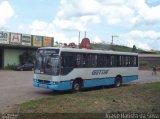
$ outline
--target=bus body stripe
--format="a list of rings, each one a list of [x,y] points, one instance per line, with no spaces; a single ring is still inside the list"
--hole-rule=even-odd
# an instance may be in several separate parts
[[[54,82],[50,83],[45,83],[47,84],[40,83],[36,81],[33,82],[33,86],[38,87],[49,89],[54,90],[67,90],[72,89],[72,82],[74,81],[68,80],[70,81],[65,81],[57,83],[54,84]],[[83,80],[83,88],[94,87],[98,86],[113,85],[115,81],[115,78],[114,77],[110,77],[108,78],[93,79],[89,79]],[[129,82],[134,80],[138,80],[138,75],[133,75],[135,76],[125,76],[121,78],[123,78],[122,83],[125,84]]]

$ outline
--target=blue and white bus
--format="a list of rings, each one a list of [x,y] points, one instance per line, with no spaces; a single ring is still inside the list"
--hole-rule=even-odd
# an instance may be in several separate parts
[[[33,86],[43,88],[60,91],[65,90],[69,90],[71,89],[75,91],[79,91],[84,88],[109,85],[114,85],[117,87],[121,86],[121,84],[127,83],[131,81],[139,79],[138,78],[138,53],[121,52],[113,51],[94,50],[86,49],[64,48],[46,47],[42,47],[44,48],[39,48],[36,53],[36,60],[34,72],[33,82]]]

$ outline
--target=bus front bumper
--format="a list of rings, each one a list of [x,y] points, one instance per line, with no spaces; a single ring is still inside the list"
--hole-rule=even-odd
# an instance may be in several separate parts
[[[33,86],[36,87],[48,89],[53,90],[58,90],[56,91],[60,90],[58,91],[68,90],[72,89],[72,82],[67,81],[65,82],[55,82],[51,81],[47,83],[42,83],[37,80],[38,79],[33,79]]]

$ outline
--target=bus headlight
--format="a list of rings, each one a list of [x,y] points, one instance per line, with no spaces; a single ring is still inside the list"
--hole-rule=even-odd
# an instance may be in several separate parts
[[[51,84],[58,84],[58,82],[56,81],[52,81]]]
[[[34,82],[37,82],[37,79],[33,79]]]

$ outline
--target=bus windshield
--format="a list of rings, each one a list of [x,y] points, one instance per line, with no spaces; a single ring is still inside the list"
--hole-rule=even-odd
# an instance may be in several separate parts
[[[47,51],[46,53],[46,50],[40,50],[42,51],[37,51],[36,56],[35,71],[35,73],[42,74],[55,75],[59,75],[59,57],[58,53],[49,52]]]

